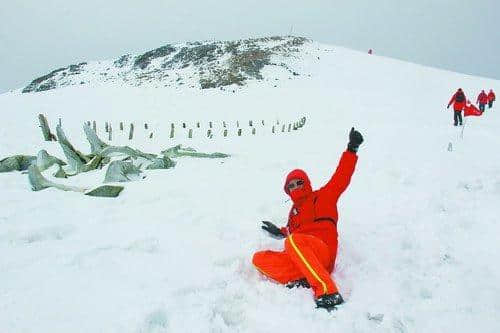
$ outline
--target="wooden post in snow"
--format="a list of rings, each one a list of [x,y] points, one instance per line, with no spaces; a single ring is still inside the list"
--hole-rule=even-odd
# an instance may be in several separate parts
[[[189,129],[188,136],[188,138],[192,138],[192,136],[193,130],[191,129]]]
[[[241,136],[242,132],[242,130],[240,127],[238,130],[238,136]]]
[[[109,128],[108,135],[108,140],[111,141],[112,139],[112,127],[110,123],[108,130]]]
[[[224,129],[223,136],[226,137],[227,137],[228,132],[227,129]]]
[[[209,123],[209,128],[212,128],[213,125],[211,120]]]
[[[174,125],[172,122],[171,125],[170,136],[169,136],[171,139],[174,138]]]
[[[130,125],[129,136],[129,140],[132,140],[133,139],[134,129],[134,125],[132,122]]]
[[[152,139],[153,137],[153,132],[151,132],[149,138]]]
[[[285,132],[285,128],[286,126],[284,123],[282,126],[282,132]]]
[[[252,129],[252,134],[255,135],[256,134],[256,130],[254,126]]]
[[[144,127],[147,131],[148,127],[148,124],[146,123],[145,122]]]
[[[120,131],[123,131],[123,122],[120,122]]]

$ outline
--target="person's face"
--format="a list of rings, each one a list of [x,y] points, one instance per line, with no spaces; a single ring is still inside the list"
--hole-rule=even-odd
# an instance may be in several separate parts
[[[300,179],[293,179],[288,182],[287,187],[289,191],[290,192],[294,191],[294,190],[303,188],[304,185],[304,181]]]

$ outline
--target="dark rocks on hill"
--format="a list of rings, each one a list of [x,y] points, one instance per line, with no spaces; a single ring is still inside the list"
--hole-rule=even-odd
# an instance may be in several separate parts
[[[262,68],[270,63],[271,52],[266,50],[258,49],[254,49],[252,50],[244,51],[240,53],[233,56],[230,61],[230,68],[234,71],[238,71],[243,72],[249,76],[258,79],[262,79],[260,72]]]
[[[37,90],[37,89],[41,83],[52,78],[58,73],[63,71],[67,68],[60,68],[51,72],[32,81],[28,86],[24,88],[22,92],[24,93],[36,91],[44,91],[42,90]],[[47,90],[49,89],[45,89],[43,90]]]
[[[257,79],[261,79],[263,78],[260,72],[262,68],[270,63],[270,59],[271,53],[267,51],[258,49],[239,51],[234,47],[230,52],[233,54],[229,61],[229,68],[220,69],[218,68],[211,69],[209,75],[200,79],[200,84],[202,89],[223,87],[234,84],[242,86],[248,77]]]
[[[216,51],[218,48],[216,44],[212,43],[211,44],[201,45],[195,45],[192,47],[185,47],[181,48],[179,52],[173,56],[171,60],[167,62],[162,65],[163,68],[171,68],[177,65],[183,66],[185,67],[190,64],[199,65],[203,62],[208,62],[215,61],[217,57],[216,55]]]
[[[215,69],[211,71],[211,76],[200,78],[200,84],[202,89],[215,88],[231,85],[232,84],[243,85],[246,78],[240,73],[232,71],[228,69]]]
[[[34,80],[26,87],[22,91],[23,93],[34,92],[39,92],[48,90],[53,89],[57,87],[56,77],[59,73],[63,76],[68,75],[66,74],[73,75],[79,74],[83,71],[83,66],[87,65],[87,62],[83,62],[78,64],[74,64],[67,67],[63,67],[55,70],[46,75],[39,77]]]
[[[83,62],[81,63],[72,65],[68,66],[68,67],[70,74],[77,74],[81,73],[82,70],[84,65],[87,65],[87,62]]]
[[[128,63],[130,59],[130,55],[128,54],[121,56],[120,58],[115,61],[114,60],[114,65],[119,68],[121,68],[128,64]]]
[[[202,89],[219,88],[234,84],[242,86],[248,79],[263,80],[262,69],[266,66],[281,67],[290,73],[290,77],[300,75],[288,65],[284,58],[292,57],[300,51],[300,47],[308,41],[306,38],[289,36],[274,36],[229,41],[189,42],[178,46],[169,44],[136,56],[124,55],[115,60],[112,67],[106,61],[103,66],[100,61],[94,65],[86,72],[85,63],[81,63],[58,69],[36,79],[23,89],[23,93],[43,91],[72,85],[85,84],[90,82],[97,83],[120,81],[127,82],[135,87],[148,83],[161,86],[178,86],[186,82],[191,87],[195,87],[197,81]],[[176,81],[172,76],[178,76]]]
[[[154,58],[164,57],[170,54],[176,50],[176,48],[170,45],[166,45],[161,47],[145,53],[141,55],[136,58],[134,63],[134,67],[137,67],[141,69],[145,69],[151,62]]]

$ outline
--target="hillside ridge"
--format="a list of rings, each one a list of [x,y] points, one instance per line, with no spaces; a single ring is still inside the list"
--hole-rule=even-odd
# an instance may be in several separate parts
[[[192,88],[218,88],[231,85],[244,86],[247,80],[264,80],[262,69],[266,66],[273,66],[281,69],[293,76],[299,75],[290,65],[287,59],[291,57],[296,57],[303,45],[312,41],[303,37],[287,36],[265,37],[244,39],[229,41],[201,41],[176,44],[168,44],[138,55],[125,54],[111,61],[83,62],[56,69],[47,74],[35,79],[22,90],[23,93],[40,92],[70,86],[99,83],[101,84],[122,82],[132,86],[152,85],[157,87],[162,86],[177,86],[186,85]]]

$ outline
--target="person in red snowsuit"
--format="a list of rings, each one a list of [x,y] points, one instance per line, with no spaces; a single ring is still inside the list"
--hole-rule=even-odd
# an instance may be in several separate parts
[[[297,169],[290,172],[286,178],[284,190],[291,198],[293,202],[286,227],[279,228],[270,222],[264,220],[262,228],[276,237],[285,238],[284,245],[284,251],[261,251],[254,254],[252,263],[264,275],[282,284],[286,284],[290,287],[299,286],[312,287],[317,307],[330,309],[344,302],[336,284],[330,275],[333,271],[337,254],[337,230],[338,214],[336,204],[340,196],[346,189],[354,172],[358,157],[356,153],[359,146],[363,141],[363,137],[359,132],[352,128],[349,134],[348,148],[342,155],[336,170],[328,183],[318,190],[313,191],[308,176],[303,170]]]
[[[483,89],[480,94],[478,96],[476,102],[476,104],[479,104],[479,109],[483,112],[485,111],[485,107],[488,102],[488,96]]]
[[[495,94],[491,88],[488,94],[488,107],[491,108],[496,98]]]
[[[465,106],[466,102],[466,98],[464,93],[462,89],[460,88],[459,88],[456,93],[452,96],[447,107],[448,109],[453,102],[454,116],[454,126],[461,125],[462,125],[462,115],[461,113]]]

